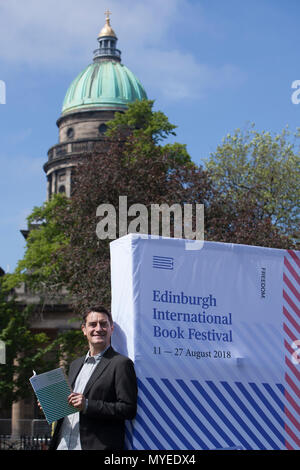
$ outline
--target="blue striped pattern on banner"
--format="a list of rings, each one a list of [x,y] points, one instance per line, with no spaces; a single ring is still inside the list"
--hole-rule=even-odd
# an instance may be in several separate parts
[[[137,418],[126,426],[126,444],[128,449],[165,450],[226,449],[238,448],[247,449],[285,449],[284,414],[284,406],[282,395],[284,388],[282,384],[229,382],[225,381],[220,382],[191,380],[156,378],[148,377],[138,381],[139,393]]]

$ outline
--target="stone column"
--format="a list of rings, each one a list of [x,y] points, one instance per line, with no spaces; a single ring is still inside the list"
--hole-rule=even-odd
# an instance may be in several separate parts
[[[12,439],[20,437],[21,434],[23,434],[23,421],[24,417],[24,413],[25,407],[24,400],[19,400],[21,401],[15,402],[13,403],[12,408],[11,429],[11,431]]]
[[[22,433],[22,421],[20,421],[24,419],[24,413],[25,407],[24,400],[20,400],[16,402],[13,402],[12,406],[11,425],[11,434],[12,438],[18,438]],[[22,359],[20,356],[14,359],[14,365],[17,366]],[[17,374],[14,374],[13,381],[15,382],[17,378]]]
[[[70,167],[66,168],[66,177],[65,181],[66,195],[67,197],[71,197],[71,173],[72,169],[73,168]]]

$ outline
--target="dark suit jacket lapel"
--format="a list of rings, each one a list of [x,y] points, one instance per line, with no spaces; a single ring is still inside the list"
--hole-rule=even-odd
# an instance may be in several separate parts
[[[110,347],[105,353],[101,359],[99,364],[96,367],[93,373],[88,381],[84,390],[83,394],[86,395],[91,387],[95,382],[101,375],[108,365],[109,365],[114,354],[112,347]]]

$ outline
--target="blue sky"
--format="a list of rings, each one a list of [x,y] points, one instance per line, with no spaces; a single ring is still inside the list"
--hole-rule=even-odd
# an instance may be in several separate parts
[[[134,72],[143,84],[150,99],[155,99],[155,108],[163,111],[178,128],[176,141],[185,143],[193,161],[199,163],[213,152],[226,134],[254,122],[258,130],[267,130],[273,133],[280,132],[287,124],[292,132],[299,126],[300,106],[292,103],[292,82],[300,78],[299,55],[299,29],[300,3],[296,0],[178,0],[84,0],[0,0],[0,80],[6,84],[6,104],[0,104],[0,218],[1,222],[0,241],[0,266],[11,273],[24,252],[24,240],[19,230],[26,227],[26,217],[35,205],[41,205],[46,197],[46,179],[42,166],[46,162],[48,149],[59,141],[56,122],[60,114],[64,96],[70,83],[92,60],[92,52],[97,46],[96,38],[105,21],[104,11],[108,8],[112,11],[111,24],[118,37],[118,47],[122,52],[122,62]]]

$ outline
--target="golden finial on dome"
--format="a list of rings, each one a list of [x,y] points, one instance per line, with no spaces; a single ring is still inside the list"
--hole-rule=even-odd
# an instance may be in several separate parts
[[[98,37],[109,36],[117,37],[110,25],[110,18],[111,12],[108,10],[106,10],[104,14],[105,14],[106,18],[106,23],[99,33]]]

